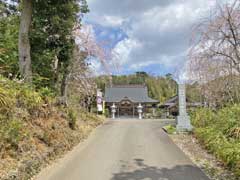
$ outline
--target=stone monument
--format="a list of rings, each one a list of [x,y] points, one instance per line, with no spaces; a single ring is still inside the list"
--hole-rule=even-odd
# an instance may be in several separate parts
[[[179,108],[179,116],[177,118],[177,130],[181,132],[184,131],[190,131],[192,130],[192,126],[190,120],[190,118],[187,113],[186,108],[186,91],[185,84],[179,84],[178,87],[178,92],[179,104],[178,102]]]

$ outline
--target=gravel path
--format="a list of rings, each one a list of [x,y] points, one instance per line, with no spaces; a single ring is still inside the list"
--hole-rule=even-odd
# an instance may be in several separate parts
[[[36,179],[39,180],[208,180],[205,174],[197,167],[190,160],[173,142],[161,128],[165,124],[159,120],[118,120],[112,121],[110,120],[96,130],[87,141],[77,147],[57,163],[41,172]]]

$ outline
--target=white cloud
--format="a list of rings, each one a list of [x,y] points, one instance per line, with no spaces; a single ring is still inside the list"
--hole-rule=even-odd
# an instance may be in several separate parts
[[[103,71],[102,65],[100,61],[99,60],[95,58],[91,58],[90,63],[91,61],[91,64],[90,69],[94,76],[95,75],[100,75],[105,73],[105,71]]]
[[[116,1],[108,0],[90,0],[88,2],[92,13],[88,16],[88,20],[93,23],[99,24],[106,27],[117,27],[122,29],[128,37],[117,43],[114,50],[119,56],[119,64],[125,67],[130,68],[133,70],[155,64],[161,64],[167,67],[171,67],[174,69],[180,65],[183,66],[186,59],[186,53],[189,47],[189,43],[191,35],[191,30],[192,26],[209,13],[209,9],[215,5],[216,0],[137,0],[139,1],[127,0]]]
[[[120,65],[129,64],[130,62],[130,57],[132,50],[133,52],[135,48],[136,49],[142,45],[138,45],[140,44],[134,40],[130,39],[124,39],[124,40],[119,42],[115,47],[113,50],[114,53],[117,54],[118,60],[118,64]]]
[[[115,16],[104,16],[104,20],[106,24],[106,25],[113,26],[113,27],[116,26],[121,26],[124,20],[123,18]]]
[[[105,27],[118,27],[122,25],[126,19],[125,19],[120,16],[114,16],[106,15],[102,14],[104,15],[99,15],[95,13],[91,14],[90,13],[87,17],[87,20],[96,23],[94,24],[98,24]]]

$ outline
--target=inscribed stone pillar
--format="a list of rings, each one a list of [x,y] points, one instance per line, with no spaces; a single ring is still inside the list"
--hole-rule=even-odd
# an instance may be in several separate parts
[[[190,131],[192,130],[192,126],[190,120],[190,118],[187,113],[186,108],[186,91],[185,84],[179,84],[178,87],[178,92],[179,104],[178,102],[179,106],[179,116],[177,118],[177,130],[180,131]]]

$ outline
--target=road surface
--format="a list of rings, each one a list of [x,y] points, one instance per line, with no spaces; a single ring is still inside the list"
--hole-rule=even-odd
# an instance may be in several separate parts
[[[96,130],[87,141],[77,146],[76,148],[57,163],[42,171],[36,179],[39,180],[209,180],[200,169],[195,166],[189,159],[170,139],[161,128],[164,123],[159,120],[110,120]]]

